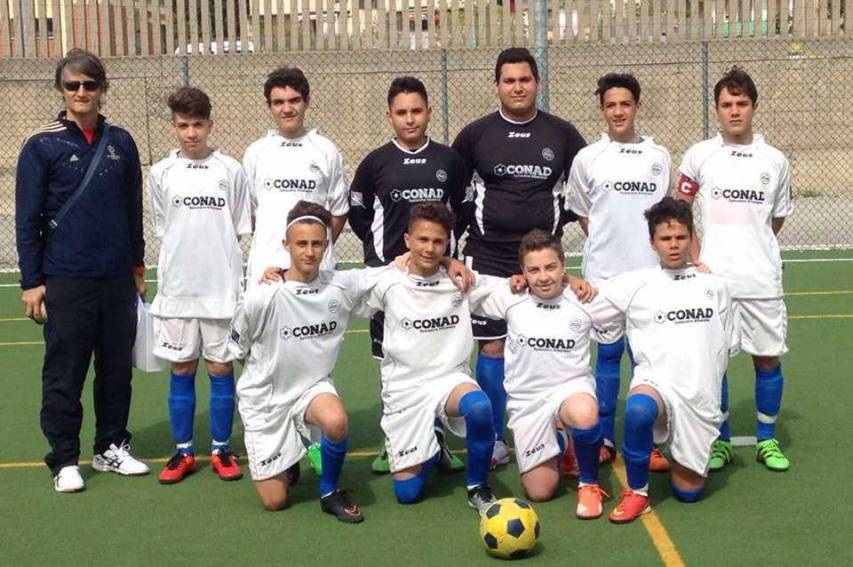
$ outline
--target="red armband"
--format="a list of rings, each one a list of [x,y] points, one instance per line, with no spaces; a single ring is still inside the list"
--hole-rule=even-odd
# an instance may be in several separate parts
[[[679,178],[676,190],[680,193],[691,197],[695,196],[698,191],[699,187],[697,182],[682,174]]]

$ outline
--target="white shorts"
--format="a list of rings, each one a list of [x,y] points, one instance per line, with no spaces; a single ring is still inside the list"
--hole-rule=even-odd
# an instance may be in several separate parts
[[[788,351],[786,344],[787,326],[787,313],[786,306],[782,298],[774,299],[732,299],[732,321],[733,325],[732,352],[742,351],[752,355],[761,356],[781,356]]]
[[[463,373],[454,373],[430,383],[428,388],[419,390],[410,402],[401,404],[396,399],[393,407],[403,407],[398,411],[389,412],[386,403],[381,421],[381,426],[385,435],[385,444],[388,455],[390,469],[392,473],[416,466],[427,461],[439,451],[439,446],[435,436],[434,423],[436,416],[442,421],[445,427],[459,437],[466,437],[466,428],[464,418],[460,417],[451,418],[446,415],[445,405],[449,396],[456,387],[462,384],[478,385],[471,377]]]
[[[270,479],[281,474],[298,461],[306,454],[306,444],[310,442],[312,428],[316,429],[305,422],[305,413],[314,398],[323,393],[338,395],[331,380],[323,380],[313,385],[294,402],[288,406],[272,407],[269,414],[267,424],[259,429],[244,429],[244,439],[251,478],[255,481]],[[241,411],[244,401],[240,400],[238,406]]]
[[[230,334],[230,319],[171,318],[165,318],[154,316],[154,328],[156,339],[156,344],[153,350],[154,355],[168,361],[178,363],[188,362],[196,360],[201,356],[205,359],[213,362],[224,363],[234,360],[234,356],[230,353],[227,347]]]
[[[623,337],[625,333],[625,327],[624,323],[615,322],[602,325],[593,325],[590,332],[591,339],[600,344],[610,344],[614,343]]]
[[[678,463],[703,477],[707,477],[711,451],[714,442],[719,436],[719,427],[722,422],[722,414],[719,414],[719,420],[708,419],[707,413],[711,408],[705,408],[705,414],[674,392],[652,380],[636,378],[631,381],[630,389],[643,385],[653,388],[661,397],[666,407],[666,417],[662,424],[656,424],[654,430],[654,443],[658,445],[668,445],[673,459]]]
[[[507,410],[509,417],[508,426],[512,432],[515,445],[516,460],[521,475],[560,454],[560,448],[557,440],[556,423],[559,418],[559,411],[562,404],[568,397],[577,394],[587,394],[595,398],[595,382],[593,376],[584,376],[574,378],[546,392],[535,400],[515,400],[510,393],[507,403]]]

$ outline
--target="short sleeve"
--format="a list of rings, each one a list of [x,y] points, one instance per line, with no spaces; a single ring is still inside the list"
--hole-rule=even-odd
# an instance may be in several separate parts
[[[343,158],[342,154],[335,147],[331,160],[329,194],[329,207],[330,211],[333,216],[345,216],[349,211],[349,190],[346,179]]]
[[[513,295],[509,283],[509,279],[477,274],[477,285],[469,291],[469,305],[472,313],[479,316],[495,319],[505,319],[509,306],[516,302],[521,295]]]
[[[772,218],[781,218],[789,216],[793,213],[792,191],[791,183],[790,168],[788,160],[783,158],[779,174],[779,180],[772,212]]]
[[[590,194],[591,190],[583,160],[579,157],[574,160],[569,176],[567,187],[568,191],[567,204],[568,209],[572,211],[579,216],[588,218],[591,206]]]

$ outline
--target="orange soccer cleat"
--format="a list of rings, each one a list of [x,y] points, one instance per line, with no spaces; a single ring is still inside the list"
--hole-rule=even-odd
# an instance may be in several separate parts
[[[183,454],[179,452],[171,457],[162,471],[159,476],[159,482],[162,484],[173,484],[179,482],[194,471],[196,462],[194,454]]]
[[[586,485],[581,485],[578,490],[578,502],[576,510],[576,516],[580,519],[586,520],[599,518],[603,514],[602,501],[609,495],[596,484],[588,484]]]
[[[227,481],[239,480],[243,475],[237,463],[237,458],[228,450],[214,452],[211,456],[211,461],[212,467],[220,479]]]
[[[612,523],[621,524],[630,523],[641,515],[651,511],[648,496],[640,494],[630,489],[624,489],[622,495],[622,499],[611,513],[609,519]]]

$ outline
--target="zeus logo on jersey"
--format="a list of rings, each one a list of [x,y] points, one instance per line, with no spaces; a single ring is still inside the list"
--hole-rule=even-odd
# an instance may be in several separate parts
[[[460,319],[458,315],[452,315],[450,316],[437,317],[421,319],[415,319],[403,318],[401,321],[402,328],[406,330],[414,329],[423,332],[429,332],[440,331],[445,329],[452,328],[459,324]]]
[[[420,281],[416,281],[415,283],[416,287],[433,287],[437,286],[441,282],[437,281],[428,282]]]
[[[512,131],[508,132],[508,138],[530,138],[532,133],[528,132],[521,132]]]
[[[718,199],[723,198],[730,202],[747,203],[755,203],[760,204],[765,202],[765,192],[751,189],[721,189],[715,186],[711,192],[712,199]]]
[[[209,169],[209,165],[191,163],[187,163],[186,169],[199,170],[204,170]]]
[[[280,338],[286,340],[290,339],[291,337],[301,339],[309,339],[323,336],[331,334],[337,329],[338,325],[337,321],[322,322],[323,323],[291,327],[286,326],[281,328],[279,332]]]
[[[281,191],[289,191],[312,190],[316,188],[317,182],[312,179],[297,179],[265,179],[264,184],[267,189],[275,189]]]
[[[639,155],[643,153],[642,150],[627,148],[622,147],[624,148],[620,148],[619,154],[624,154]]]
[[[672,277],[674,281],[680,281],[694,278],[697,276],[694,274],[676,274]]]
[[[573,339],[542,337],[534,337],[518,336],[515,341],[520,345],[532,348],[537,351],[557,351],[564,352],[573,348],[576,343]]]
[[[605,182],[601,187],[606,191],[613,190],[620,193],[633,194],[654,194],[657,190],[657,184],[653,182],[627,181],[618,181],[614,182]]]
[[[654,316],[655,322],[662,324],[666,322],[673,322],[677,324],[688,323],[701,323],[710,321],[714,314],[713,308],[687,308],[671,310],[666,312],[662,311],[657,311]]]
[[[521,164],[512,164],[508,165],[502,164],[497,164],[493,170],[495,175],[500,176],[509,175],[515,177],[537,179],[547,179],[553,172],[552,168],[545,166]]]
[[[390,192],[390,197],[393,202],[398,202],[402,200],[410,202],[424,202],[441,201],[444,197],[444,190],[441,188],[415,188],[413,189],[395,189]]]
[[[427,160],[426,158],[404,158],[403,161],[403,165],[413,165],[424,164],[428,161]]]
[[[754,157],[752,153],[735,150],[730,151],[730,156],[733,157],[749,158]]]
[[[299,288],[294,291],[296,291],[296,295],[313,295],[318,293],[320,289],[303,288]]]
[[[221,209],[225,207],[227,201],[222,197],[200,196],[189,196],[183,197],[177,196],[172,199],[173,206],[178,208],[185,206],[191,209]]]
[[[302,143],[300,142],[284,141],[282,141],[280,145],[280,147],[302,147]]]
[[[537,308],[547,310],[555,310],[560,309],[560,305],[558,304],[553,304],[537,303],[539,302],[535,303],[535,304]]]

